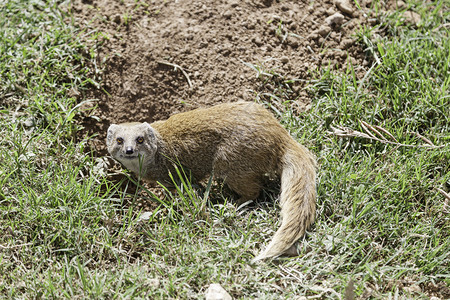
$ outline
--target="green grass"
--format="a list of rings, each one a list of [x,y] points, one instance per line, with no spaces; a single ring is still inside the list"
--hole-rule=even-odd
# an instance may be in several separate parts
[[[160,200],[144,189],[129,194],[105,175],[100,162],[85,149],[86,139],[76,138],[80,100],[67,96],[96,84],[99,76],[94,65],[95,52],[82,43],[87,34],[73,26],[68,15],[57,4],[15,0],[0,4],[0,135],[0,253],[0,298],[202,298],[210,283],[220,283],[233,297],[274,299],[310,296],[326,299],[339,299],[352,279],[356,297],[384,299],[396,297],[428,299],[433,286],[438,286],[442,297],[449,297],[450,275],[450,209],[441,191],[450,192],[450,102],[448,88],[450,81],[450,42],[448,28],[442,25],[450,22],[449,6],[441,1],[409,5],[422,16],[422,21],[416,29],[401,23],[399,13],[378,17],[380,24],[376,29],[361,29],[360,42],[375,62],[362,79],[357,79],[358,66],[350,67],[344,74],[325,69],[310,83],[309,92],[314,96],[311,110],[295,117],[286,105],[286,111],[274,110],[285,127],[316,154],[319,164],[317,221],[301,244],[300,257],[253,265],[248,263],[271,238],[279,221],[279,208],[269,200],[237,209],[226,192],[215,184],[203,190],[194,189],[186,179],[169,197]],[[125,204],[138,198],[157,202],[157,207],[149,213]],[[384,139],[364,124],[386,129],[392,136],[378,129]],[[343,130],[347,136],[337,136],[333,128]],[[278,79],[281,88],[289,84]],[[410,292],[417,285],[422,292]],[[275,197],[269,193],[264,199]],[[383,29],[379,38],[377,29]]]

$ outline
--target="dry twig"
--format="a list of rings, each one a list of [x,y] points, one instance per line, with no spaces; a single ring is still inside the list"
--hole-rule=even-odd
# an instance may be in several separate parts
[[[439,188],[436,189],[445,197],[445,199],[443,209],[443,210],[447,212],[447,207],[448,209],[450,198],[450,194],[446,192]]]
[[[156,61],[160,64],[161,64],[174,67],[175,70],[179,69],[180,70],[187,80],[189,87],[192,88],[193,86],[188,74],[187,73],[182,67],[176,64],[160,60],[162,61]]]
[[[341,126],[336,127],[330,126],[333,131],[331,133],[339,137],[356,137],[365,138],[377,141],[382,143],[395,145],[404,147],[427,148],[433,149],[445,147],[447,145],[436,146],[429,140],[417,133],[413,133],[428,144],[421,145],[416,145],[404,144],[400,143],[395,139],[393,135],[389,133],[386,129],[376,125],[371,125],[364,121],[360,121],[360,123],[365,132],[365,133]],[[387,139],[381,132],[382,132],[389,136],[392,140]],[[378,137],[371,133],[374,132]]]
[[[11,249],[23,247],[28,246],[34,244],[30,242],[30,243],[21,244],[17,245],[10,245],[4,246],[0,244],[0,248],[3,249]]]

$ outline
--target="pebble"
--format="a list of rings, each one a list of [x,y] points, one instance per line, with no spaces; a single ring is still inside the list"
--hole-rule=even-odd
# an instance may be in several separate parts
[[[34,125],[34,120],[33,118],[29,118],[27,119],[23,122],[24,126],[29,127],[33,127]]]
[[[347,0],[335,0],[335,5],[344,13],[351,15],[353,14],[354,10],[349,1]]]
[[[235,7],[237,7],[238,6],[240,1],[238,0],[231,0],[233,1],[229,1],[229,5],[234,8]]]
[[[229,10],[228,10],[224,12],[223,15],[224,18],[229,19],[232,17],[233,13]]]
[[[329,26],[337,25],[341,25],[345,22],[345,18],[342,14],[338,13],[336,13],[326,18],[325,21]]]
[[[321,25],[317,32],[319,32],[317,33],[324,37],[328,35],[331,31],[332,30],[330,26],[326,25]]]
[[[121,22],[121,15],[119,14],[117,14],[112,17],[113,22],[117,23],[115,24],[120,24]]]
[[[407,11],[403,13],[403,17],[404,17],[406,22],[413,25],[417,25],[419,24],[421,20],[421,16],[417,13],[412,11]]]
[[[318,32],[317,34],[315,31],[313,32],[307,37],[311,40],[315,40],[319,38]]]
[[[248,28],[246,29],[255,29],[255,24],[254,23],[250,23],[249,24],[248,23],[246,27]]]
[[[258,46],[262,46],[263,44],[262,40],[258,37],[256,37],[251,40]]]
[[[422,291],[420,287],[420,286],[414,284],[403,288],[403,290],[404,290],[410,293],[415,293],[420,294]]]
[[[205,295],[205,299],[208,300],[231,300],[232,298],[226,290],[219,284],[211,284],[208,288]]]
[[[329,15],[332,15],[337,12],[331,7],[325,12]]]
[[[298,48],[300,45],[298,40],[296,39],[290,39],[289,41],[289,45],[294,48]]]
[[[341,47],[344,49],[348,49],[353,43],[353,40],[349,38],[344,38],[341,43]]]
[[[400,0],[396,2],[396,5],[398,9],[403,9],[407,7],[405,2],[401,0]]]
[[[280,61],[284,64],[285,64],[289,62],[289,58],[286,56],[282,56],[280,59]]]

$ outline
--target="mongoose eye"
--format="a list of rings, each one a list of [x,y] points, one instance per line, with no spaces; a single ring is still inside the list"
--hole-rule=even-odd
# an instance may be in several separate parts
[[[136,140],[138,144],[142,144],[144,142],[144,138],[142,137],[138,137]]]
[[[124,140],[122,139],[124,138],[117,138],[116,140],[119,145],[122,145]]]

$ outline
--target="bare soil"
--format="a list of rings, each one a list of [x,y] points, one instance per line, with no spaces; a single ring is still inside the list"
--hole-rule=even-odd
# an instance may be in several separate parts
[[[242,1],[233,0],[203,1],[174,0],[170,1],[142,1],[74,0],[71,9],[76,23],[87,31],[94,30],[102,33],[101,44],[97,44],[97,66],[103,69],[100,86],[80,95],[84,99],[96,99],[94,103],[87,104],[85,108],[96,105],[96,109],[87,111],[83,123],[86,134],[99,134],[92,141],[91,147],[100,155],[106,154],[104,140],[108,124],[129,121],[153,121],[167,118],[172,114],[203,106],[210,106],[217,103],[241,100],[253,101],[257,99],[278,105],[287,100],[295,111],[305,111],[311,100],[305,88],[310,80],[324,67],[332,67],[338,71],[344,70],[350,62],[362,73],[370,62],[357,42],[355,32],[362,26],[370,21],[364,11],[371,5],[370,0],[361,2],[364,9],[357,9],[352,2],[347,2],[347,8],[338,7],[332,0],[302,1],[278,1],[264,0]]]

